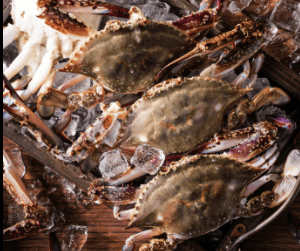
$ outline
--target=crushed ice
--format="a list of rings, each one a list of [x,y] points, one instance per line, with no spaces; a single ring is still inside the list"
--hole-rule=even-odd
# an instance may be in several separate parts
[[[78,225],[71,225],[64,231],[65,235],[62,244],[62,250],[67,251],[80,251],[84,245],[87,239],[88,235],[88,230],[86,226]]]

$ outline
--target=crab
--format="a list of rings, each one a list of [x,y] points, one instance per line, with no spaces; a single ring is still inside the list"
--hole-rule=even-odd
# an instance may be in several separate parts
[[[15,24],[7,26],[4,30],[4,48],[15,40],[20,54],[4,72],[5,76],[10,79],[16,75],[26,65],[29,72],[28,76],[31,80],[28,85],[27,89],[18,91],[23,100],[27,99],[38,90],[49,77],[51,78],[50,83],[46,84],[51,87],[54,81],[55,71],[54,67],[58,60],[69,58],[72,52],[82,43],[97,30],[100,21],[100,17],[95,15],[70,15],[64,12],[69,7],[68,2],[47,0],[32,0],[28,1],[16,0],[12,0],[12,18]],[[102,14],[118,15],[124,17],[128,16],[124,14],[127,10],[121,7],[98,2],[95,13]],[[23,86],[17,87],[21,89]]]
[[[6,152],[3,149],[3,185],[18,204],[23,206],[25,214],[25,218],[23,221],[16,224],[8,228],[3,230],[3,240],[5,241],[14,240],[26,237],[36,233],[44,228],[48,225],[48,219],[47,214],[44,208],[35,202],[31,199],[27,190],[22,180],[16,170],[12,161]]]
[[[199,236],[218,228],[230,220],[242,217],[249,217],[259,214],[267,207],[274,207],[280,205],[292,192],[300,172],[300,150],[294,150],[288,155],[282,176],[274,174],[267,175],[253,182],[257,177],[268,170],[276,160],[278,156],[273,149],[269,149],[264,156],[248,163],[237,160],[233,154],[211,155],[200,155],[186,156],[179,160],[168,165],[164,171],[160,171],[149,183],[137,189],[130,187],[122,188],[114,186],[114,182],[108,181],[99,184],[97,196],[101,203],[115,203],[114,212],[116,218],[120,220],[130,220],[127,228],[140,227],[148,227],[153,228],[127,238],[123,251],[132,251],[136,242],[166,233],[168,239],[152,239],[149,244],[144,244],[140,247],[140,251],[176,250],[177,244],[187,239]],[[247,203],[247,197],[262,185],[271,180],[277,183],[274,188],[252,198]],[[120,212],[120,205],[135,204],[134,208]]]

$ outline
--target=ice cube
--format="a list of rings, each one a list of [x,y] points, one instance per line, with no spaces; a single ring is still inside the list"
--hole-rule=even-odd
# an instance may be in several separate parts
[[[112,146],[116,143],[118,134],[122,124],[121,121],[117,120],[111,131],[109,133],[105,138],[102,143],[103,144],[105,144],[109,146],[110,147],[114,147]]]
[[[18,148],[14,148],[13,150],[7,151],[7,153],[9,156],[14,165],[15,169],[21,178],[26,174],[26,168],[22,160],[22,156],[20,150]]]
[[[248,6],[252,2],[248,0],[233,0],[235,1],[230,1],[230,2],[228,6],[228,10],[233,13],[235,13],[239,12]]]
[[[70,225],[66,231],[65,232],[64,230],[65,234],[62,245],[62,250],[67,251],[80,251],[84,245],[87,239],[88,234],[88,230],[86,226],[76,225]]]
[[[78,115],[74,114],[71,115],[72,118],[69,124],[64,132],[65,135],[72,140],[75,140],[75,137],[77,132],[76,128],[78,127],[79,121],[80,119]]]
[[[165,158],[165,156],[162,150],[153,147],[147,144],[140,144],[137,148],[133,156],[130,161],[134,166],[152,175],[154,175],[160,168],[164,162]]]
[[[300,27],[300,3],[296,1],[292,0],[281,0],[281,1],[277,3],[272,12],[270,18],[271,21],[275,23],[278,27],[289,30],[293,32],[299,31]]]
[[[126,171],[129,165],[126,158],[125,157],[122,153],[120,149],[117,149],[103,153],[100,159],[99,168],[100,171],[104,179],[105,178],[111,178],[116,176]]]
[[[69,181],[66,179],[61,179],[61,182],[63,186],[64,194],[65,195],[67,199],[70,204],[74,204],[74,202],[77,206],[79,204],[82,197],[82,190],[74,184]]]
[[[247,93],[248,98],[251,99],[263,89],[267,87],[271,87],[269,80],[266,78],[258,78],[253,86],[251,91]]]
[[[141,5],[135,5],[140,8],[144,15],[148,18],[152,20],[163,21],[174,21],[178,19],[178,17],[170,12],[170,7],[168,4],[158,1],[150,1],[145,4]]]
[[[51,230],[57,222],[61,221],[65,222],[66,221],[65,216],[62,212],[53,207],[50,209],[49,216],[50,214],[46,230]]]

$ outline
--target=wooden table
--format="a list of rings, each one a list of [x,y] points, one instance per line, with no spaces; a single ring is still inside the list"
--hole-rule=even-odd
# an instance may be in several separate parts
[[[52,205],[57,209],[64,213],[66,222],[58,222],[57,227],[59,231],[66,226],[72,224],[88,226],[88,239],[82,250],[87,251],[95,250],[102,251],[106,250],[113,251],[121,250],[125,240],[131,235],[140,231],[138,228],[123,230],[127,225],[127,221],[118,221],[113,217],[111,209],[104,205],[90,205],[86,206],[80,205],[76,206],[73,200],[68,201],[63,192],[61,187],[61,183],[54,179],[49,180],[45,174],[43,165],[30,156],[26,152],[22,151],[22,157],[28,173],[24,176],[24,184],[29,185],[38,179],[44,187],[44,185],[49,188],[39,188],[42,196],[43,192],[50,200],[45,204]],[[274,250],[278,251],[289,250],[300,250],[300,246],[290,233],[287,226],[287,214],[288,212],[300,219],[300,196],[298,195],[293,204],[272,223],[256,234],[251,237],[241,246],[242,251],[264,250]],[[17,250],[23,251],[49,250],[49,245],[48,234],[43,233],[39,233],[25,239],[3,243],[4,251]],[[14,202],[5,190],[3,193],[4,206],[3,225],[7,227],[8,211],[8,206]],[[15,148],[16,145],[3,137],[3,142],[4,148],[9,150]],[[62,232],[58,232],[58,237],[61,243],[64,236]],[[53,192],[49,191],[47,196],[47,189],[53,187],[57,189]],[[192,250],[198,251],[197,248]]]

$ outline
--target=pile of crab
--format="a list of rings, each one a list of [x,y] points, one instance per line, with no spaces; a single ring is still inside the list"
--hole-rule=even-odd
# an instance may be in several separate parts
[[[31,0],[12,0],[12,16],[14,24],[4,29],[5,46],[15,40],[20,54],[4,72],[5,95],[9,94],[10,105],[5,103],[3,108],[56,157],[66,162],[79,162],[83,173],[95,172],[103,174],[90,185],[89,194],[101,203],[114,204],[114,215],[119,219],[130,219],[129,227],[153,227],[148,230],[127,239],[123,250],[132,250],[136,241],[166,233],[167,239],[154,239],[148,244],[143,245],[139,250],[170,250],[186,239],[201,235],[218,228],[231,220],[242,216],[247,217],[261,213],[265,207],[274,207],[282,203],[294,188],[299,171],[299,150],[292,151],[288,158],[282,176],[271,174],[258,178],[274,164],[279,154],[277,150],[278,131],[291,130],[292,124],[287,118],[271,118],[246,126],[247,115],[268,104],[283,105],[289,103],[290,97],[282,89],[267,87],[250,99],[244,97],[254,87],[264,56],[259,52],[268,42],[264,25],[251,20],[237,24],[234,29],[215,37],[203,39],[209,29],[217,23],[227,7],[228,1],[202,1],[198,12],[172,22],[153,21],[146,18],[138,7],[128,9],[97,1]],[[27,213],[24,221],[4,231],[4,239],[8,240],[33,234],[45,226],[47,220],[42,208],[30,199],[9,158],[4,154],[4,182],[9,191],[18,202],[24,205]],[[101,106],[102,114],[77,138],[72,140],[63,133],[72,119],[72,113],[81,107],[91,109]],[[52,88],[57,70],[53,67],[60,59],[70,59],[59,71],[79,74],[66,83],[61,83],[58,89]],[[100,31],[96,30],[99,18],[94,19],[77,13],[90,13],[128,18],[128,21],[112,20]],[[81,93],[64,91],[88,77],[93,80],[94,85]],[[254,191],[269,180],[276,182],[274,189],[247,200]],[[145,175],[152,175],[151,181],[139,188],[121,185]],[[42,119],[50,119],[57,109],[64,109],[62,116],[50,129]],[[231,83],[221,79],[239,66],[243,70]],[[10,80],[26,65],[29,73],[25,78],[10,84]],[[25,101],[38,91],[36,113],[26,105]],[[185,77],[193,68],[201,71],[192,77]],[[133,208],[121,212],[122,205],[133,204]]]

